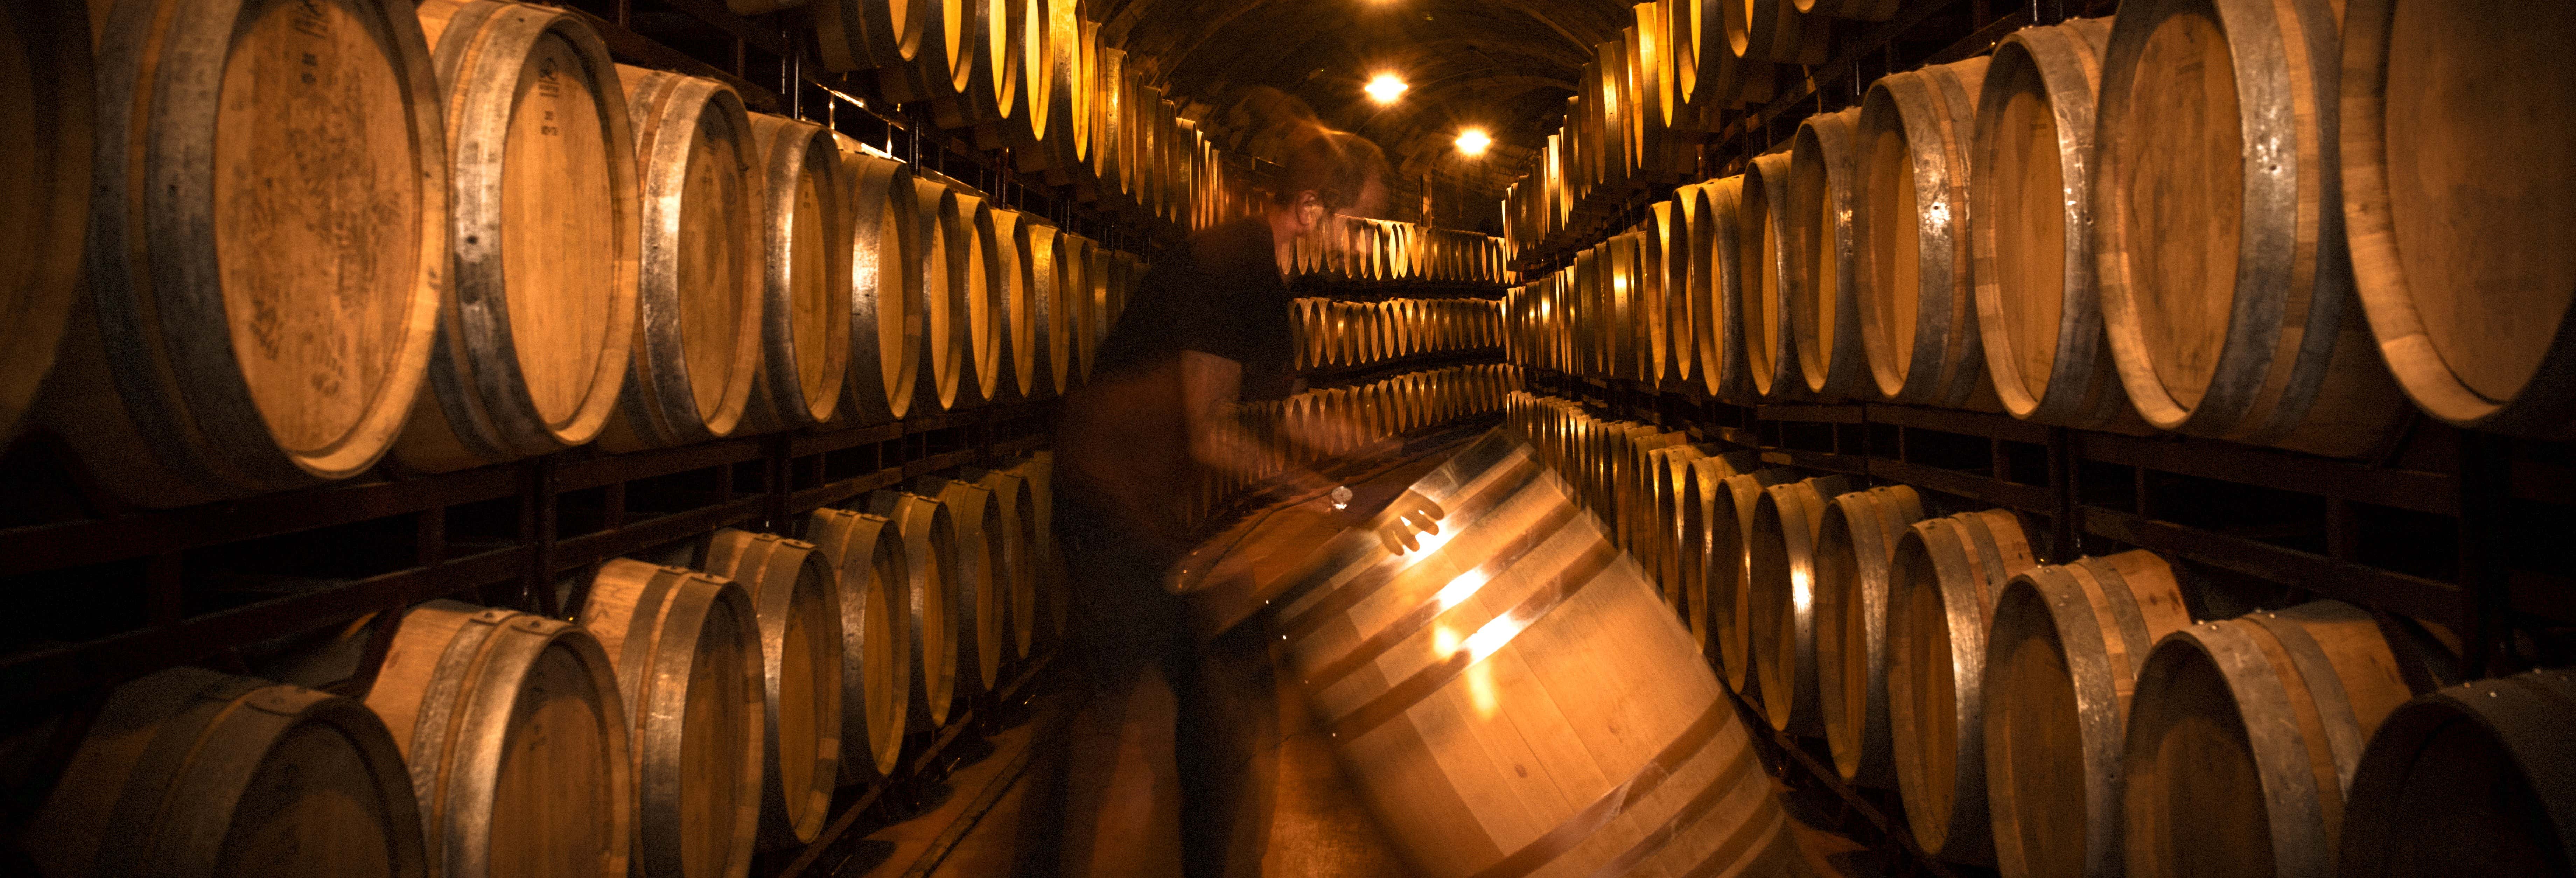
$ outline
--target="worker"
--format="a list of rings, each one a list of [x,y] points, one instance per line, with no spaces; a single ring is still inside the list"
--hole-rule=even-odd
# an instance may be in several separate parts
[[[1055,527],[1072,575],[1077,629],[1094,688],[1091,701],[1078,721],[1067,785],[1065,859],[1067,874],[1165,875],[1206,872],[1222,859],[1221,840],[1186,830],[1180,818],[1185,776],[1198,770],[1188,761],[1213,749],[1191,745],[1188,704],[1195,677],[1182,600],[1164,587],[1168,573],[1193,546],[1185,509],[1204,476],[1214,471],[1251,477],[1265,454],[1279,460],[1231,419],[1229,409],[1238,401],[1281,398],[1293,391],[1291,302],[1287,284],[1295,243],[1338,212],[1368,210],[1383,197],[1383,155],[1367,140],[1307,122],[1283,141],[1280,171],[1260,214],[1204,229],[1157,255],[1100,349],[1089,381],[1063,403],[1054,443],[1057,456]],[[1333,483],[1300,466],[1269,478],[1281,492],[1328,493]]]

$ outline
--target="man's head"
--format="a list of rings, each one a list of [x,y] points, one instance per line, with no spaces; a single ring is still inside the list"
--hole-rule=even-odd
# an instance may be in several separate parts
[[[1376,211],[1386,199],[1385,162],[1382,150],[1365,138],[1317,125],[1291,139],[1286,147],[1281,169],[1272,190],[1272,215],[1293,225],[1300,232],[1314,228],[1326,215],[1338,213],[1365,215]]]

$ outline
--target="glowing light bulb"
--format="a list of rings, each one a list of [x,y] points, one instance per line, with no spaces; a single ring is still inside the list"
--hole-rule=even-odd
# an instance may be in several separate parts
[[[1403,80],[1392,73],[1377,73],[1363,89],[1371,99],[1380,105],[1388,105],[1396,102],[1409,87]]]
[[[1468,128],[1459,135],[1455,142],[1461,154],[1470,157],[1481,157],[1487,150],[1491,143],[1489,135],[1481,128]]]

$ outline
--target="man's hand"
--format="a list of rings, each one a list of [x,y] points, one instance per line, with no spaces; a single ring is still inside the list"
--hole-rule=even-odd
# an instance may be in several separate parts
[[[1435,535],[1441,532],[1437,522],[1445,517],[1445,511],[1430,499],[1416,492],[1407,490],[1385,513],[1385,523],[1379,527],[1378,534],[1385,549],[1392,554],[1401,554],[1419,549],[1421,541],[1415,534]]]

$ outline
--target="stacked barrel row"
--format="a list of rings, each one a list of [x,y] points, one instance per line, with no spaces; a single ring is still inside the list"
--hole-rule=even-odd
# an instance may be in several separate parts
[[[1379,441],[1501,411],[1505,395],[1521,388],[1519,368],[1504,364],[1479,364],[1416,371],[1364,384],[1303,391],[1280,400],[1245,403],[1235,407],[1234,419],[1244,430],[1228,439],[1237,446],[1220,453],[1224,459],[1254,461],[1238,471],[1213,470],[1200,492],[1198,508],[1202,513],[1215,510],[1237,495],[1292,467],[1311,467],[1367,448]]]
[[[1482,299],[1392,299],[1370,302],[1301,297],[1292,302],[1296,348],[1295,366],[1300,369],[1357,366],[1418,354],[1454,352],[1500,347],[1502,325],[1500,303]]]
[[[1822,739],[1844,781],[1899,792],[1911,832],[1927,853],[2015,876],[2437,874],[2493,855],[2492,869],[2545,874],[2568,863],[2567,823],[2501,817],[2530,802],[2558,802],[2576,769],[2559,756],[2575,745],[2560,721],[2576,678],[2561,670],[2437,691],[2440,643],[2417,625],[2329,599],[2225,620],[2195,621],[2204,606],[2185,569],[2147,550],[2041,564],[2026,522],[2009,510],[1952,508],[1913,487],[1803,472],[1649,423],[1596,419],[1568,400],[1514,393],[1506,404],[1506,426],[1528,436],[1654,581],[1732,688],[1780,733]],[[2432,813],[2499,814],[2423,825]]]
[[[873,495],[855,509],[816,509],[803,522],[803,539],[725,529],[701,540],[695,569],[612,559],[589,581],[576,623],[438,599],[403,614],[368,690],[356,698],[187,667],[127,683],[108,698],[28,832],[25,848],[47,876],[213,874],[210,863],[250,863],[263,873],[329,875],[741,876],[755,852],[812,842],[824,826],[838,789],[898,774],[911,733],[942,728],[1066,631],[1066,596],[1052,555],[1048,461],[1042,457],[950,478],[932,475]]]
[[[1879,78],[1857,107],[1814,116],[1735,175],[1692,183],[1511,295],[1516,357],[1551,369],[1685,385],[1735,401],[1872,400],[2001,411],[2042,424],[2139,433],[2163,430],[2340,457],[2366,457],[2393,440],[2413,403],[2426,414],[2460,426],[2552,439],[2576,435],[2575,254],[2541,229],[2576,228],[2568,116],[2510,108],[2576,105],[2553,48],[2576,36],[2576,17],[2523,19],[2490,5],[2391,0],[2234,5],[2162,0],[2123,5],[2119,16],[2022,29],[1986,55]],[[2460,83],[2429,91],[2389,83]]]
[[[1230,167],[1241,163],[1222,154],[1193,121],[1179,117],[1180,102],[1108,40],[1080,0],[811,0],[809,20],[823,65],[834,72],[872,73],[884,98],[903,104],[927,103],[936,125],[966,133],[978,148],[1009,147],[1018,170],[1054,185],[1070,185],[1080,198],[1140,220],[1155,219],[1197,228],[1255,212],[1255,195]]]
[[[1294,272],[1364,280],[1422,280],[1501,284],[1512,277],[1502,239],[1477,233],[1441,229],[1408,222],[1337,216],[1329,217],[1294,242]]]
[[[1548,138],[1531,173],[1508,189],[1504,204],[1505,236],[1516,253],[1596,235],[1636,189],[1676,183],[1697,170],[1698,145],[1715,139],[1739,108],[1764,106],[1778,94],[1799,92],[1806,68],[1825,63],[1836,19],[1883,21],[1895,15],[1897,0],[1735,0],[1718,4],[1693,0],[1651,0],[1632,4],[1633,21],[1617,39],[1593,45],[1561,128]]]
[[[56,96],[61,124],[95,124],[97,198],[43,213],[46,228],[87,228],[84,294],[36,289],[12,353],[62,351],[39,413],[107,491],[132,504],[167,507],[321,484],[365,472],[389,453],[404,472],[445,472],[595,444],[616,452],[769,431],[882,423],[917,414],[1061,394],[1079,382],[1140,267],[1136,260],[810,123],[747,111],[733,88],[713,80],[617,65],[585,19],[559,8],[484,0],[435,0],[419,5],[365,0],[300,17],[187,20],[224,52],[187,54],[155,36],[165,2],[118,3],[99,33],[101,69],[64,68],[94,105]],[[324,75],[304,71],[312,32],[378,33]],[[13,430],[46,365],[10,371],[0,430]],[[221,85],[239,100],[163,100]],[[87,19],[73,9],[45,26],[69,30]],[[211,172],[186,156],[217,157]]]

